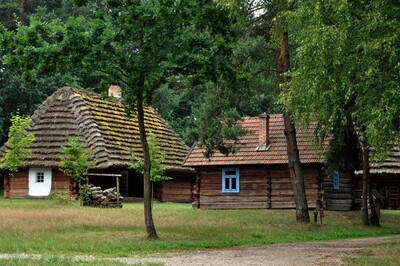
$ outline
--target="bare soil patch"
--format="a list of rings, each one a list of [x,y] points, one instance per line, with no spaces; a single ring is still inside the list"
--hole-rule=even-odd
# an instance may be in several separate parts
[[[362,248],[375,245],[393,242],[400,243],[400,235],[355,239],[321,242],[296,243],[284,244],[276,244],[257,247],[232,248],[213,250],[207,250],[153,255],[142,258],[130,258],[118,259],[119,261],[129,263],[161,263],[165,265],[190,265],[194,266],[203,265],[211,265],[215,266],[224,265],[234,266],[249,265],[295,265],[299,266],[304,265],[345,265],[344,258],[357,256]]]

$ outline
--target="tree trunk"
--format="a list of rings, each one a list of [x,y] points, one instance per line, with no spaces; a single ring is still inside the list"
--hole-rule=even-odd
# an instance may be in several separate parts
[[[362,220],[364,225],[380,226],[379,218],[376,212],[371,191],[371,184],[369,166],[369,149],[368,145],[364,139],[363,144],[363,191],[362,214]]]
[[[369,160],[369,152],[367,148],[365,146],[365,142],[363,142],[363,176],[362,195],[362,221],[363,225],[369,225],[368,212],[368,187],[369,171],[368,166],[365,162]]]
[[[141,143],[143,152],[144,160],[144,210],[145,222],[147,233],[148,238],[153,239],[158,238],[154,224],[152,214],[152,198],[151,200],[152,192],[152,188],[150,178],[150,174],[151,164],[148,145],[146,136],[144,119],[143,96],[139,93],[136,95],[137,99],[137,110],[140,138]]]
[[[299,222],[310,222],[310,217],[309,217],[304,178],[302,171],[297,143],[295,126],[291,119],[290,113],[284,111],[284,119],[285,133],[287,145],[288,163],[296,207],[296,220]],[[286,86],[289,80],[288,74],[290,67],[288,44],[288,33],[283,31],[282,36],[281,44],[276,45],[276,56],[277,72],[280,86],[283,91],[287,90]]]
[[[20,12],[21,14],[25,12],[25,0],[20,0]]]

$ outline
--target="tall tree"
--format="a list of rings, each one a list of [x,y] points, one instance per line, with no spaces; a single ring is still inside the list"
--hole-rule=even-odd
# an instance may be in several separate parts
[[[370,191],[369,176],[369,151],[374,159],[383,159],[388,155],[395,139],[399,135],[400,99],[399,65],[400,49],[400,21],[399,17],[400,5],[397,1],[363,1],[359,0],[321,1],[304,0],[298,2],[296,11],[292,14],[296,45],[295,62],[292,73],[291,92],[286,98],[289,108],[296,118],[305,122],[318,121],[321,140],[333,135],[332,146],[341,147],[346,145],[346,136],[357,136],[363,151],[364,182],[363,187],[363,224],[380,225],[375,214]]]
[[[231,11],[232,15],[239,17],[252,32],[257,35],[261,35],[268,43],[270,52],[264,53],[264,61],[276,66],[258,73],[268,76],[274,75],[278,77],[278,81],[273,84],[283,95],[290,93],[288,85],[290,78],[290,65],[287,20],[286,14],[291,8],[287,0],[269,1],[251,1],[221,0],[220,3]],[[213,149],[217,149],[224,153],[228,153],[233,152],[234,142],[226,140],[236,140],[245,133],[235,122],[242,116],[240,105],[235,102],[244,100],[239,95],[244,95],[240,87],[246,84],[241,82],[241,73],[234,68],[232,71],[236,74],[237,79],[229,80],[228,78],[227,86],[220,81],[205,101],[204,109],[206,110],[200,118],[200,144],[206,148],[206,155],[212,155]],[[293,189],[296,207],[296,220],[299,222],[310,222],[304,181],[296,138],[296,129],[290,113],[287,109],[283,100],[284,122],[285,128],[284,132],[287,142],[288,165],[290,170],[290,177]],[[257,92],[260,92],[270,88],[258,88]],[[274,73],[269,70],[274,69]],[[273,57],[275,61],[271,62]]]
[[[37,19],[31,18],[29,26],[20,25],[17,32],[9,38],[10,52],[5,58],[7,64],[19,66],[27,77],[35,71],[41,73],[56,73],[66,68],[74,68],[80,71],[95,71],[105,74],[121,85],[127,105],[131,110],[136,110],[143,153],[144,169],[144,214],[148,238],[157,238],[151,210],[151,191],[150,180],[151,164],[144,120],[144,105],[150,102],[155,91],[170,77],[179,73],[186,74],[202,67],[218,54],[226,39],[219,32],[220,28],[216,27],[199,11],[207,7],[215,18],[223,18],[224,14],[213,8],[213,3],[207,0],[191,2],[170,0],[154,1],[104,0],[94,4],[88,1],[87,6],[93,5],[93,12],[88,16],[71,17],[66,23],[56,20],[44,23]],[[77,1],[85,5],[86,1]]]
[[[285,101],[281,101],[284,103],[283,109],[284,130],[287,146],[288,164],[294,197],[296,208],[296,220],[299,222],[310,222],[306,192],[303,172],[302,169],[296,135],[296,128],[292,118],[291,112],[285,107]],[[278,76],[281,95],[286,95],[290,93],[290,89],[288,85],[290,81],[290,73],[289,38],[287,16],[286,14],[289,10],[289,5],[287,0],[275,1],[275,7],[277,11],[277,15],[274,20],[273,34],[275,41],[276,63],[276,68]]]

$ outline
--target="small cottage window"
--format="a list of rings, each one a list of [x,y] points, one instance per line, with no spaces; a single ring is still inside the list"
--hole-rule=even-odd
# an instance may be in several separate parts
[[[333,176],[333,186],[334,190],[338,190],[340,187],[340,175],[338,171],[334,171]]]
[[[222,170],[222,192],[225,193],[239,193],[240,184],[240,180],[239,169],[237,168],[227,168]]]
[[[36,183],[44,183],[44,172],[37,172],[36,175]]]

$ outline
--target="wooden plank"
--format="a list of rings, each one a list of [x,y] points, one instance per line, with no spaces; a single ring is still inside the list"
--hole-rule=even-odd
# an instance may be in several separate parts
[[[173,189],[180,189],[184,190],[185,189],[189,189],[191,188],[191,184],[187,182],[188,183],[179,182],[177,183],[164,183],[163,186],[164,188]]]
[[[353,207],[349,205],[345,205],[331,204],[327,204],[326,208],[328,209],[326,210],[339,211],[347,211],[351,210],[351,207]]]
[[[179,196],[181,197],[168,196],[170,197],[166,196],[163,196],[163,201],[166,202],[179,202],[188,203],[192,201],[191,197],[187,197]]]
[[[352,198],[352,195],[350,194],[344,194],[328,193],[324,193],[323,195],[324,199],[348,199]]]
[[[294,194],[292,190],[271,190],[270,195],[271,193],[271,197],[275,197],[286,196],[293,196]]]
[[[229,195],[233,195],[239,197],[246,197],[263,195],[267,195],[267,191],[257,190],[240,191],[240,193],[224,193],[220,190],[216,190],[212,191],[210,190],[206,191],[202,190],[200,192],[200,196],[219,196],[224,195],[228,196]]]
[[[232,202],[236,203],[251,202],[265,202],[267,201],[267,197],[266,196],[248,197],[241,197],[227,196],[223,196],[221,197],[201,197],[200,200],[203,203],[216,203],[220,202],[221,203]]]
[[[241,203],[226,203],[222,204],[218,203],[214,204],[202,204],[200,200],[200,208],[203,209],[265,209],[267,208],[267,204],[263,202],[259,203],[245,203],[247,204]]]
[[[352,199],[327,199],[325,200],[329,206],[331,204],[336,205],[352,205],[353,201]]]
[[[296,207],[294,202],[271,202],[271,208],[274,209],[294,209]],[[315,208],[316,206],[315,202],[309,201],[308,202],[308,207],[311,208]]]
[[[282,209],[291,208],[289,209],[295,208],[295,203],[293,202],[271,202],[270,204],[271,208],[277,208]]]
[[[340,183],[339,186],[339,188],[351,188],[353,187],[352,184],[344,184]],[[324,184],[322,187],[325,189],[333,189],[333,184],[329,183],[331,184]]]
[[[338,194],[343,193],[341,194],[347,193],[351,193],[352,191],[352,189],[350,188],[341,188],[337,190],[329,189],[324,189],[325,192],[330,193],[340,193]]]

